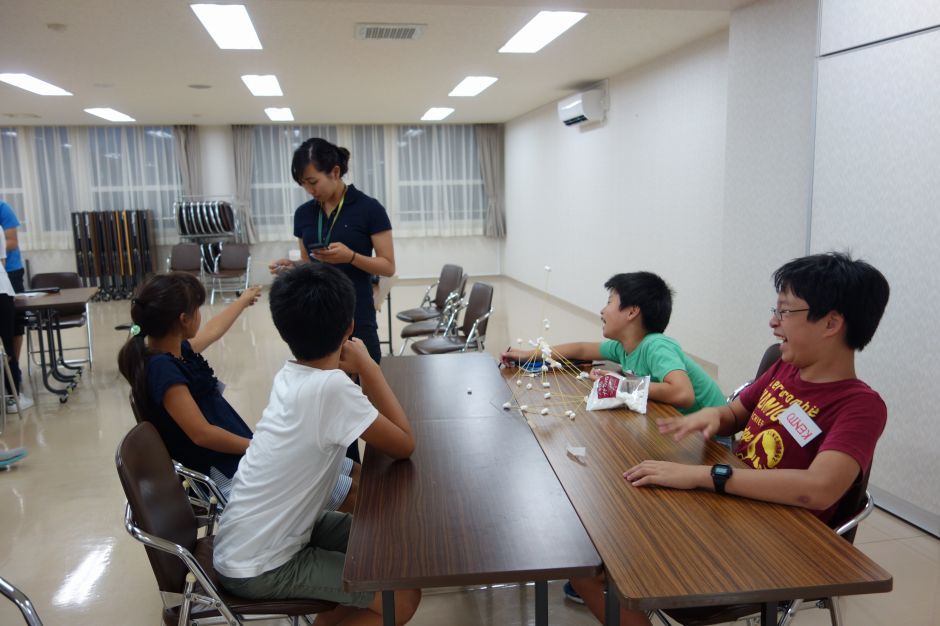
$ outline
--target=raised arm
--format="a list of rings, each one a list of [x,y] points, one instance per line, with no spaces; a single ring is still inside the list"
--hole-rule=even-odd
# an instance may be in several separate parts
[[[244,454],[248,447],[250,440],[209,423],[199,408],[185,384],[177,384],[170,387],[163,396],[163,405],[172,418],[192,442],[201,447],[223,453],[238,454]]]
[[[261,287],[251,287],[243,291],[239,297],[206,323],[190,341],[192,349],[196,352],[201,352],[224,335],[243,311],[257,301],[261,293]]]

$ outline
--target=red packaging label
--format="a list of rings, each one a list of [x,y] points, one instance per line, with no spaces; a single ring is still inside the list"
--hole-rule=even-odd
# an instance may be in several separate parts
[[[597,389],[597,395],[598,399],[603,399],[616,397],[617,392],[620,380],[618,377],[611,375],[606,375],[598,380]]]

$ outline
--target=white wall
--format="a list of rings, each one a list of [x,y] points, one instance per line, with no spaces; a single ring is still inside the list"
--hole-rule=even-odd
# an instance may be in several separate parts
[[[940,238],[940,177],[940,125],[936,122],[940,104],[940,28],[820,59],[812,230],[812,250],[847,249],[878,266],[891,283],[891,298],[873,343],[857,357],[858,374],[882,395],[888,407],[888,423],[877,448],[871,479],[872,490],[878,503],[940,536],[940,491],[935,484],[940,471],[940,438],[931,388],[940,342],[931,326],[940,305],[938,242]],[[880,13],[894,14],[894,8],[881,5],[881,9],[855,13],[845,28],[874,33],[888,21]],[[844,28],[839,19],[822,24],[822,34]],[[919,26],[940,24],[940,10],[933,21]]]
[[[720,314],[717,325],[720,329],[719,379],[723,389],[730,389],[754,376],[763,349],[775,341],[767,324],[776,297],[770,274],[785,262],[806,253],[813,163],[813,103],[817,12],[816,0],[761,0],[732,13],[728,61],[728,128],[725,158],[725,202],[721,244],[710,252],[720,255]]]
[[[506,177],[507,237],[503,249],[503,273],[537,289],[546,288],[545,264],[553,267],[547,287],[550,293],[590,311],[598,311],[606,300],[603,284],[614,273],[647,270],[661,274],[676,292],[672,319],[667,332],[678,339],[689,353],[713,362],[720,353],[718,326],[720,255],[724,170],[727,69],[727,35],[724,31],[644,66],[609,79],[609,119],[598,128],[565,127],[558,119],[554,102],[512,121],[506,125]]]

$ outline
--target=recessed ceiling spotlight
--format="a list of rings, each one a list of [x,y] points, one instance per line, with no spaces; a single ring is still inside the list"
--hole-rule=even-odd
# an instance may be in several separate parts
[[[271,121],[293,121],[294,119],[291,109],[288,107],[281,108],[273,107],[269,107],[264,110]]]
[[[112,108],[104,108],[90,108],[84,109],[85,112],[113,122],[133,122],[137,120]]]
[[[220,4],[192,4],[191,8],[220,49],[263,49],[246,9],[245,5],[235,4],[224,5]]]
[[[581,12],[549,11],[541,11],[521,29],[498,51],[502,53],[532,53],[536,52],[563,33],[588,14]]]
[[[481,76],[468,76],[460,82],[448,95],[452,97],[472,97],[477,95],[497,81],[497,77]]]
[[[93,86],[97,88],[107,89],[110,88],[114,88],[114,83],[100,82],[98,83],[94,83]]]
[[[203,90],[210,89],[212,85],[204,84],[189,84],[188,87],[192,89],[199,90]]]
[[[276,75],[244,75],[240,77],[253,95],[258,97],[277,96],[284,96]]]
[[[422,121],[439,121],[444,119],[454,112],[454,108],[444,107],[432,107],[427,110],[421,118]]]
[[[47,23],[46,26],[49,29],[55,32],[63,32],[67,30],[67,25],[62,23]]]
[[[27,74],[21,73],[5,73],[0,75],[0,81],[7,83],[14,86],[40,95],[51,96],[71,96],[73,94],[61,88]]]
[[[8,118],[15,119],[40,119],[41,116],[33,113],[3,113],[3,116]]]

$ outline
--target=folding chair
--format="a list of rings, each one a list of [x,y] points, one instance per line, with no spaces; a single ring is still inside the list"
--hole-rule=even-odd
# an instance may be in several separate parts
[[[190,502],[180,483],[169,455],[155,427],[148,422],[134,427],[119,444],[115,459],[118,474],[128,501],[125,510],[125,529],[138,541],[144,544],[164,603],[164,624],[183,626],[196,619],[209,618],[222,619],[226,624],[237,625],[253,619],[270,619],[273,615],[293,618],[293,624],[299,624],[299,617],[334,609],[335,603],[313,600],[250,600],[231,595],[220,588],[212,560],[214,535],[197,538],[198,524]]]
[[[446,299],[440,316],[406,325],[399,334],[403,342],[398,354],[400,356],[404,353],[405,349],[410,341],[417,337],[424,337],[432,335],[443,336],[456,331],[455,326],[456,318],[465,305],[463,301],[466,281],[468,277],[464,274],[459,288],[451,292]]]
[[[460,266],[447,264],[442,269],[439,280],[428,287],[422,299],[421,303],[417,308],[405,310],[396,314],[396,318],[409,324],[439,317],[443,312],[446,300],[450,293],[457,289],[461,282],[464,270]],[[437,288],[433,301],[430,296],[431,290]]]
[[[477,282],[473,285],[464,314],[463,324],[458,328],[456,333],[432,337],[412,344],[413,351],[420,354],[439,354],[484,349],[487,322],[493,311],[492,305],[493,287],[489,284]]]
[[[42,626],[42,623],[31,601],[26,595],[13,585],[0,576],[0,593],[6,597],[15,604],[20,611],[27,625],[32,626]]]
[[[166,272],[179,271],[191,273],[203,280],[203,266],[202,247],[194,243],[179,243],[172,247],[170,255],[166,260]]]

